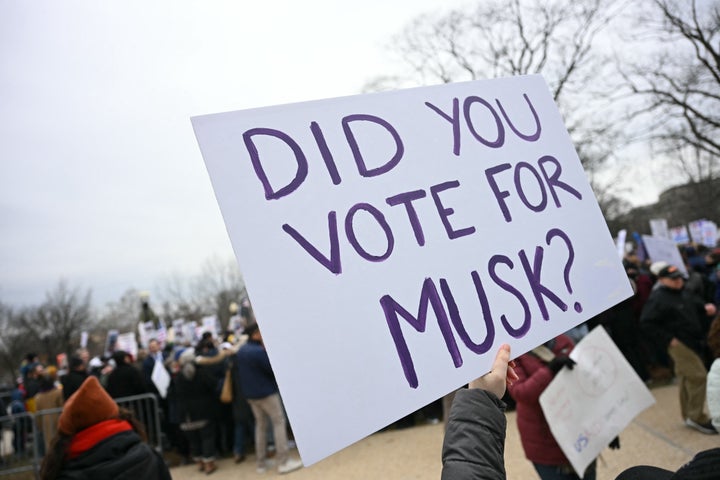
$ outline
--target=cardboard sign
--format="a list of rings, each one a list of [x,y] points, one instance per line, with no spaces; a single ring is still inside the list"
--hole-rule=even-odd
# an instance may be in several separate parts
[[[569,356],[578,363],[572,370],[565,368],[559,372],[540,397],[540,403],[554,437],[577,473],[582,477],[587,467],[637,415],[655,403],[655,399],[602,327],[597,327],[580,341]]]
[[[653,262],[664,261],[671,265],[675,266],[687,277],[688,273],[681,255],[675,242],[671,239],[642,235],[642,241],[649,257]]]
[[[490,370],[498,345],[509,342],[517,356],[632,295],[612,239],[543,77],[528,76],[445,85],[195,117],[191,120],[244,278],[303,461],[309,465],[410,413]]]
[[[650,219],[649,222],[652,236],[655,237],[665,238],[669,238],[668,224],[666,219]]]

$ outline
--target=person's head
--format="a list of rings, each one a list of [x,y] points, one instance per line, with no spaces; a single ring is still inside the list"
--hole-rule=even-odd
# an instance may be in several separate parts
[[[675,472],[652,466],[637,466],[627,469],[617,476],[615,480],[710,480],[718,478],[718,470],[720,467],[720,447],[699,452],[690,462],[688,462]]]
[[[127,352],[120,350],[113,352],[112,358],[118,367],[122,365],[129,364],[131,363],[131,357]]]
[[[684,283],[684,277],[677,267],[671,265],[662,268],[657,274],[658,278],[658,282],[662,285],[668,288],[675,290],[682,290]]]
[[[248,336],[249,339],[258,342],[262,342],[262,336],[257,323],[251,323],[246,327],[245,332]]]
[[[90,356],[89,352],[87,348],[78,348],[75,352],[75,356],[79,357],[86,365],[89,360]]]
[[[153,355],[157,354],[160,350],[160,345],[157,339],[151,339],[148,344],[148,350],[151,355]]]
[[[39,392],[47,392],[55,388],[55,383],[53,378],[46,373],[39,376]]]
[[[127,422],[131,428],[146,442],[147,438],[144,427],[140,422],[135,419],[131,412],[118,406],[101,385],[96,377],[90,375],[80,387],[66,402],[58,419],[58,429],[43,460],[40,477],[44,479],[53,479],[58,477],[68,457],[70,446],[75,435],[84,430],[102,422],[114,420]]]
[[[42,373],[44,368],[43,368],[42,364],[35,362],[31,364],[30,363],[27,373],[27,378],[33,379],[37,379]]]
[[[74,355],[70,357],[69,362],[69,369],[72,371],[80,371],[78,372],[84,371],[86,367],[85,363],[81,357]]]

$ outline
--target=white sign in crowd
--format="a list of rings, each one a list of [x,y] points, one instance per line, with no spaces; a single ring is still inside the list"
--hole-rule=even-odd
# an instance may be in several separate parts
[[[586,469],[621,431],[625,429],[635,416],[655,403],[655,399],[603,328],[597,327],[579,342],[569,356],[577,363],[572,370],[565,368],[558,373],[540,397],[540,403],[553,435],[575,470],[582,477]]]
[[[547,85],[539,75],[429,87],[194,117],[192,122],[236,256],[241,267],[303,461],[310,465],[486,373],[501,343],[510,343],[515,357],[627,298],[632,292],[611,237]]]

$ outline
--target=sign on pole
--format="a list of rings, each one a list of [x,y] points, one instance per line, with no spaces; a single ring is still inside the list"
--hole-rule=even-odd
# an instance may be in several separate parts
[[[540,403],[554,437],[577,473],[582,477],[587,467],[637,415],[655,403],[655,399],[603,328],[597,327],[580,341],[570,355],[577,364],[572,370],[566,369],[561,370],[540,396]]]
[[[192,122],[233,247],[242,270],[303,461],[309,465],[412,412],[488,371],[500,343],[510,343],[517,356],[630,296],[632,292],[611,237],[555,104],[541,76],[527,76],[429,87],[194,117]]]

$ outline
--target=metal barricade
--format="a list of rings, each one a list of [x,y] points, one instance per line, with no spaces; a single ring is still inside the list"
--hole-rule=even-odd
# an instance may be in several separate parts
[[[0,417],[0,423],[2,427],[2,437],[0,437],[0,476],[13,475],[19,475],[26,471],[38,479],[40,466],[47,447],[57,431],[57,420],[63,408],[57,408],[31,413],[27,412]],[[119,406],[132,412],[136,419],[140,421],[145,427],[148,439],[148,444],[162,454],[162,443],[161,416],[157,398],[152,394],[143,394],[135,396],[119,398],[115,400]],[[7,449],[4,441],[12,435],[12,448]]]

